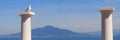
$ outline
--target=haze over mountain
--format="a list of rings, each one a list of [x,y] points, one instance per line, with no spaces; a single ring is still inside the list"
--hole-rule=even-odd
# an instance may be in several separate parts
[[[82,33],[84,32],[78,33],[74,32],[64,29],[57,28],[51,25],[48,25],[42,28],[33,29],[32,32],[32,37],[38,37],[42,38],[45,37],[43,38],[54,37],[101,37],[101,32],[100,31],[96,32],[90,32]],[[13,33],[15,34],[6,35],[2,35],[2,36],[13,37],[20,37],[20,33]],[[114,36],[120,36],[119,34],[120,34],[120,32],[119,32],[120,30],[115,30],[114,31]]]
[[[64,29],[57,28],[51,25],[47,25],[49,26],[45,26],[44,28],[38,28],[31,31],[33,32],[32,35],[35,36],[46,36],[59,37],[78,37],[89,36],[89,35],[82,33],[77,33]]]

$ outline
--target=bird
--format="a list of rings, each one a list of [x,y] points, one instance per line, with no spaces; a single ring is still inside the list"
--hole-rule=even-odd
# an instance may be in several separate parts
[[[31,5],[29,5],[29,7],[24,11],[26,12],[30,12],[31,10]]]

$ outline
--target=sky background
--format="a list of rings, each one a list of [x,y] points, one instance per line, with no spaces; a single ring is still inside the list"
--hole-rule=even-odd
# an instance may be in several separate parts
[[[76,32],[89,32],[100,31],[101,29],[101,15],[99,11],[99,8],[102,7],[114,7],[115,9],[114,13],[113,14],[113,24],[114,30],[120,30],[120,17],[119,19],[120,15],[120,0],[0,0],[0,35],[10,34],[20,32],[20,28],[21,28],[20,24],[21,20],[20,15],[19,17],[18,12],[24,12],[25,10],[28,6],[30,3],[32,6],[32,11],[36,13],[36,15],[34,16],[32,16],[32,29],[33,29],[46,26],[47,25],[52,25],[59,28],[70,30]]]

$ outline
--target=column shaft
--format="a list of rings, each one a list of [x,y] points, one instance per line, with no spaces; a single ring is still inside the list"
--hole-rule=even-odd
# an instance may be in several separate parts
[[[20,17],[22,17],[21,21],[22,19],[21,24],[21,39],[24,40],[31,40],[31,20],[30,16],[24,16],[26,15]]]
[[[110,13],[106,13],[108,14],[102,14],[102,40],[113,40],[113,36],[112,25],[112,14]]]

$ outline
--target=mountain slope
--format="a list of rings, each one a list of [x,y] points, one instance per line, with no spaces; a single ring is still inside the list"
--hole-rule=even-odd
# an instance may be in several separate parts
[[[34,29],[32,31],[32,35],[35,36],[46,36],[59,37],[78,37],[89,36],[87,34],[77,33],[67,30],[63,29],[57,28],[51,25],[47,25],[49,26],[45,26],[44,28],[40,28]]]
[[[64,29],[57,28],[51,25],[47,25],[49,26],[46,26],[42,28],[33,29],[32,32],[32,37],[101,37],[101,32],[100,31],[96,32],[91,32],[81,33],[77,33]],[[1,35],[4,36],[16,36],[20,37],[21,33],[13,33],[15,34],[5,35]],[[114,36],[120,36],[119,33],[120,35],[120,30],[114,30]]]
[[[63,29],[55,28],[54,26],[49,25],[47,26],[43,27],[45,28],[41,28],[33,29],[32,32],[33,35],[60,35],[71,34],[69,35],[73,34],[77,34],[79,33],[75,33],[71,31]]]

